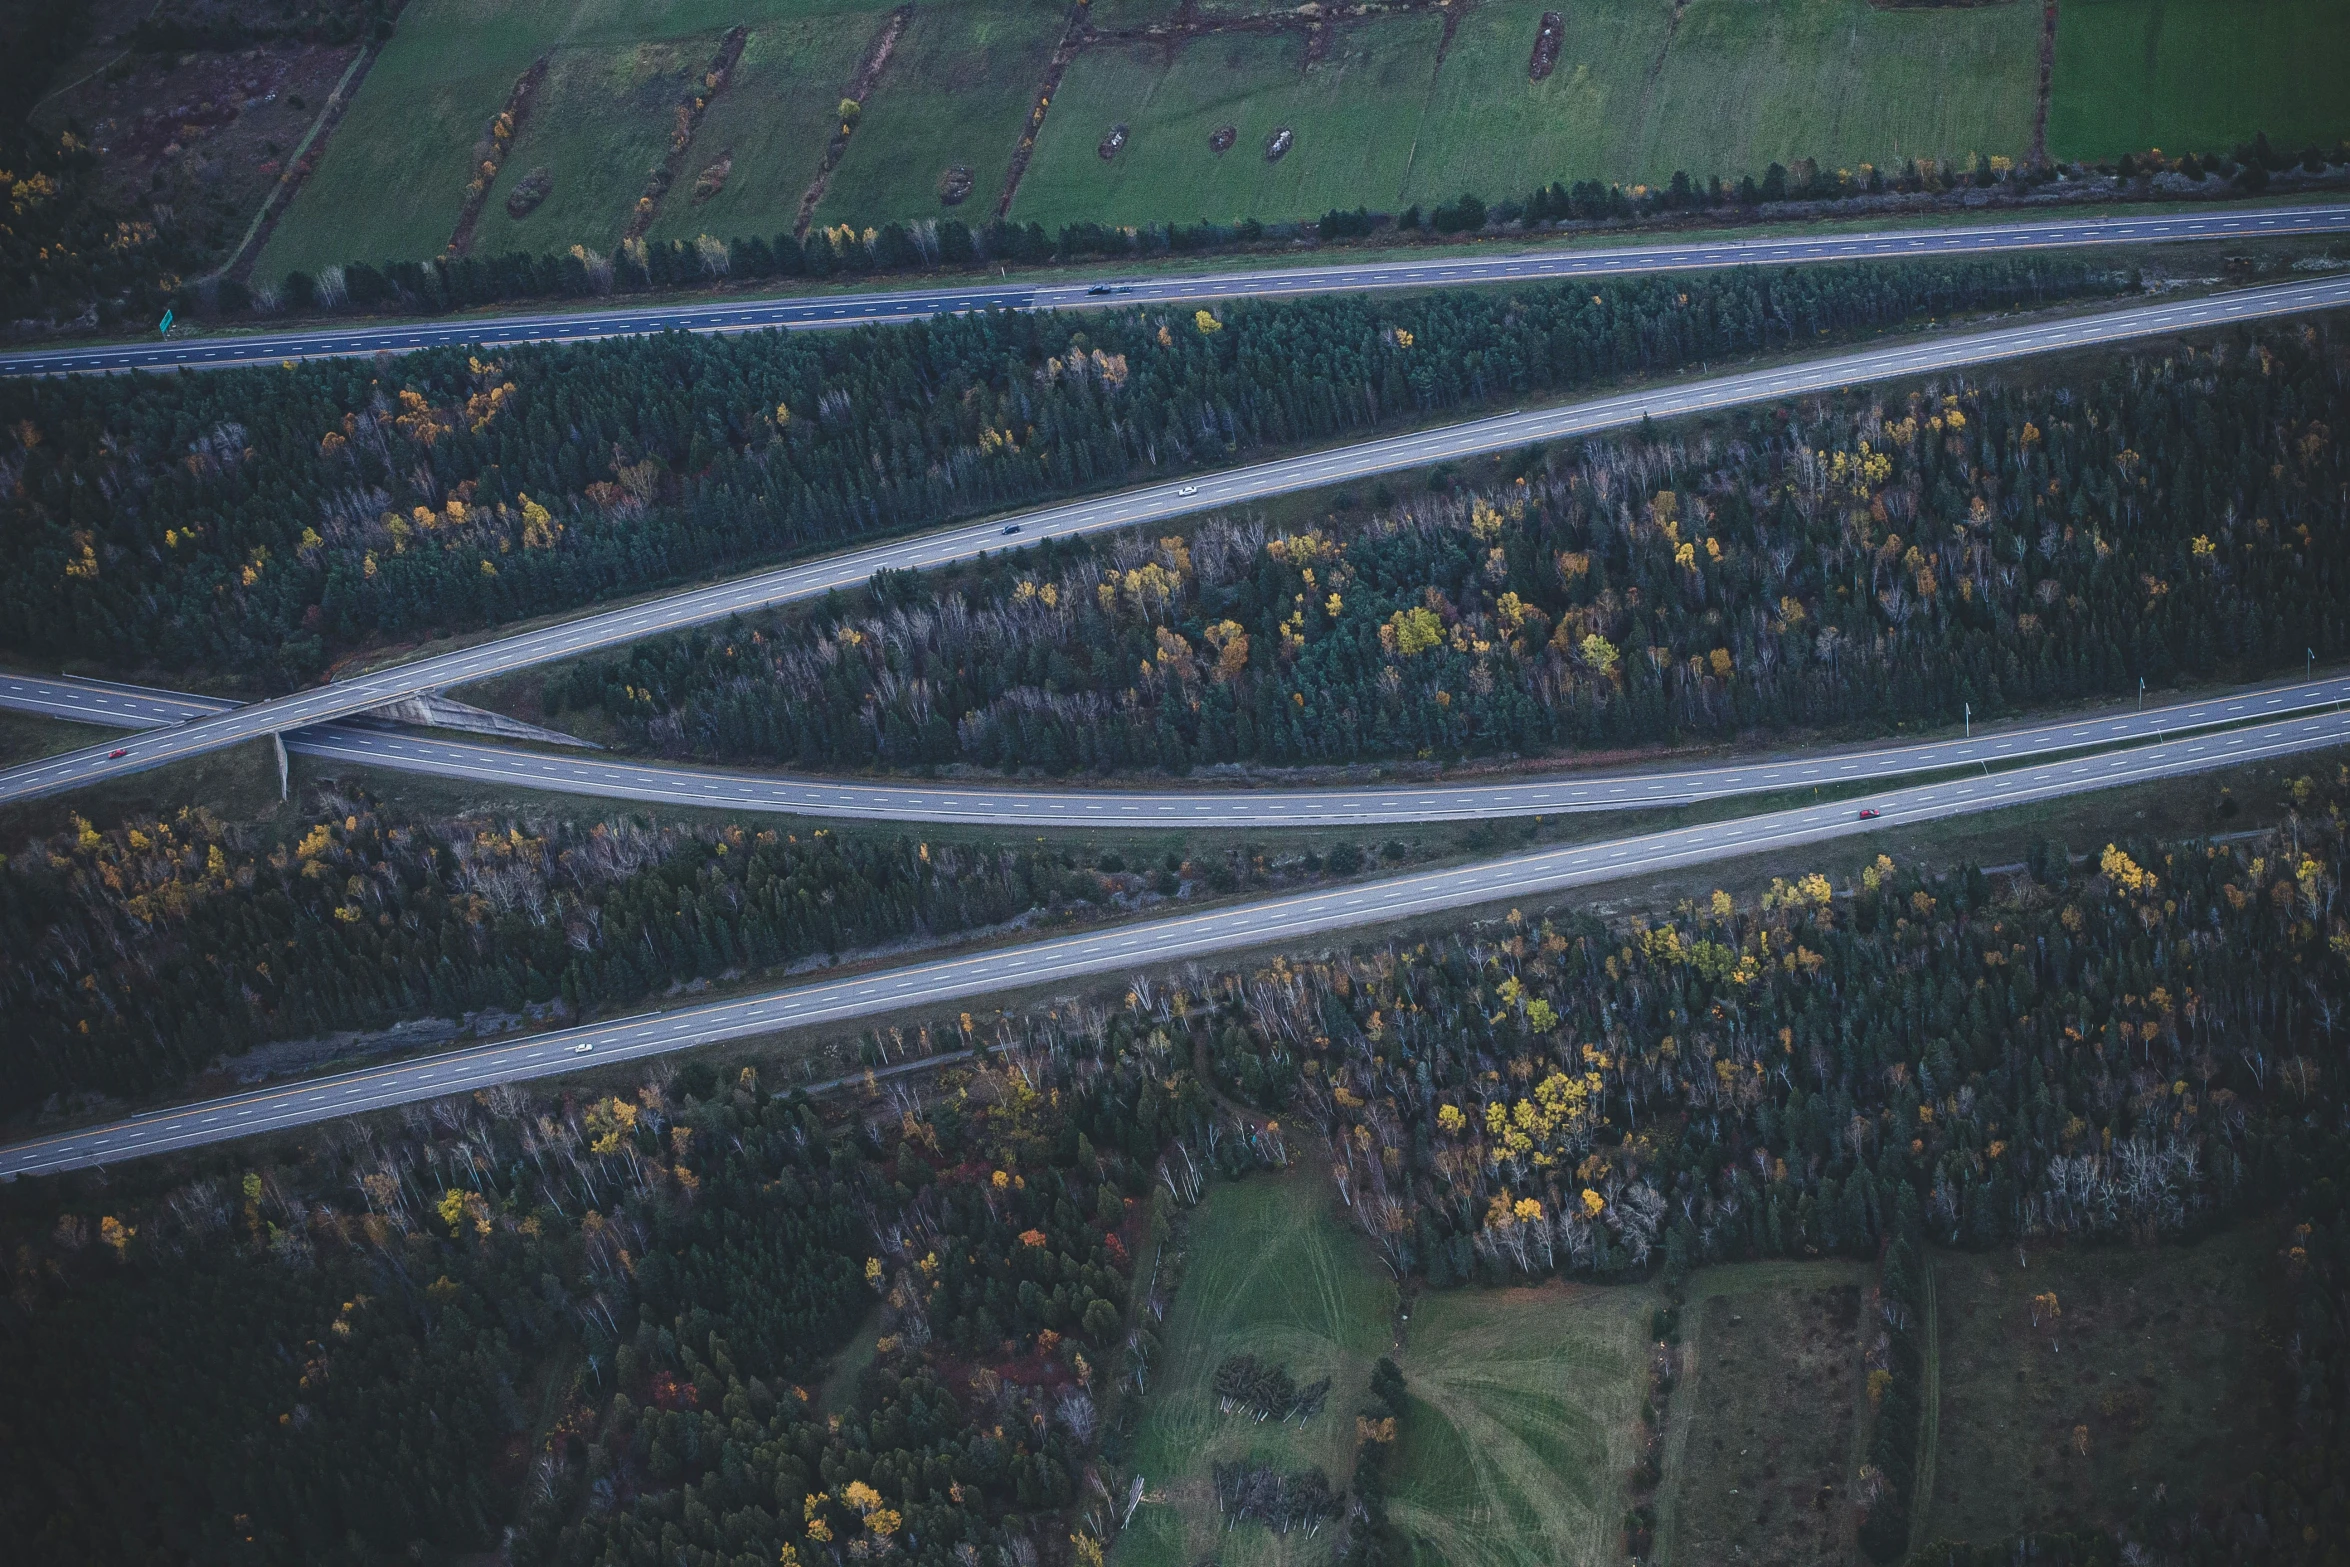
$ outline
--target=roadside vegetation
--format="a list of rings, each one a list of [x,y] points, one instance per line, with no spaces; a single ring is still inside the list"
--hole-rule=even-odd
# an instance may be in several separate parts
[[[17,1535],[102,1564],[232,1527],[245,1554],[287,1562],[506,1549],[522,1562],[625,1563],[647,1543],[810,1562],[858,1541],[921,1562],[1185,1560],[1201,1536],[1246,1561],[1620,1561],[1624,1550],[1860,1551],[1965,1566],[2028,1550],[2071,1567],[2114,1562],[2116,1540],[2208,1560],[2323,1561],[2350,1366],[2338,1312],[2344,1238],[2330,1030],[2350,991],[2339,897],[2350,774],[2294,781],[2286,829],[2226,844],[2116,842],[2076,859],[2049,845],[2009,875],[1871,864],[1847,887],[1795,868],[1766,894],[1614,926],[1563,912],[1127,985],[1125,995],[936,1021],[934,1039],[997,1047],[1000,1066],[854,1089],[820,1107],[776,1092],[790,1067],[754,1046],[568,1088],[503,1090],[303,1137],[10,1185],[0,1208],[12,1269],[8,1405],[56,1410],[37,1443],[13,1429],[0,1506]],[[101,1482],[131,1466],[144,1482],[126,1498]]]
[[[1421,494],[1377,484],[1306,529],[1216,519],[1180,535],[1057,542],[957,573],[879,578],[863,604],[829,603],[641,643],[552,672],[538,695],[544,716],[655,754],[838,770],[964,768],[1055,776],[1597,753],[1762,734],[1874,735],[2157,689],[2181,680],[2253,678],[2345,652],[2350,523],[2342,508],[2350,393],[2339,343],[2317,328],[2287,328],[2196,350],[2118,354],[2093,371],[2020,383],[1955,379],[1901,396],[1862,394],[1758,409],[1691,432],[1522,453],[1476,488],[1437,474]],[[1388,328],[1390,400],[1429,367]]]
[[[638,814],[583,819],[547,806],[450,814],[378,801],[357,783],[326,780],[267,822],[225,820],[202,806],[108,820],[105,830],[76,814],[62,833],[32,837],[0,860],[0,936],[15,960],[0,971],[0,1005],[14,1021],[0,1059],[8,1069],[0,1116],[172,1094],[213,1073],[266,1075],[275,1051],[244,1059],[272,1041],[302,1041],[298,1062],[347,1059],[458,1035],[595,1017],[679,991],[896,954],[952,940],[1035,932],[1213,897],[1288,891],[1380,863],[1356,846],[1216,843],[1145,855],[1133,842],[1083,845],[987,835],[827,829],[796,821],[667,825]],[[1384,862],[1396,869],[1425,851],[1394,837]]]
[[[1538,397],[1737,355],[1831,343],[1965,311],[2113,297],[2129,283],[2092,259],[2037,257],[1938,264],[1882,264],[1390,299],[1324,298],[1176,312],[1132,310],[1070,318],[1005,312],[852,332],[650,337],[479,354],[437,348],[381,364],[341,360],[170,378],[12,379],[0,386],[0,646],[128,668],[209,669],[282,690],[362,648],[497,625],[813,548],[1387,429],[1513,398]]]

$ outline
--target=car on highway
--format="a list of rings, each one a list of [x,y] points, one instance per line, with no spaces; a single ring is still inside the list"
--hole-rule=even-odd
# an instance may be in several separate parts
[[[121,759],[127,755],[127,748],[115,748],[107,753],[107,760]]]
[[[1194,496],[1198,490],[1197,485],[1186,485],[1178,488],[1176,493],[1179,498]]]
[[[1007,536],[1019,534],[1022,530],[1022,525],[1014,523],[1006,526],[1001,530],[1002,534]]]
[[[573,1047],[572,1053],[584,1055],[593,1051],[595,1047],[593,1043],[581,1043]]]
[[[1882,813],[1876,808],[1863,808],[1858,813],[1858,820],[1869,820],[1878,819]]]

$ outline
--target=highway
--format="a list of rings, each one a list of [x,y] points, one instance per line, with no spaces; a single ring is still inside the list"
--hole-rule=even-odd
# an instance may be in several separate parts
[[[182,337],[115,345],[78,345],[0,355],[0,374],[26,375],[222,367],[457,345],[497,347],[526,342],[578,342],[673,329],[705,333],[854,327],[991,309],[1057,309],[1193,303],[1236,298],[1282,298],[1321,293],[1560,280],[1759,265],[1962,256],[2021,250],[2270,238],[2350,231],[2350,204],[2317,204],[2106,217],[2085,216],[1945,227],[1880,229],[1732,240],[1679,241],[1606,248],[1511,249],[1443,247],[1420,260],[1247,268],[1198,274],[1046,284],[989,280],[946,287],[668,304],[648,300],[607,309],[478,315],[436,320],[378,321],[206,339]]]
[[[2089,758],[2065,759],[1891,790],[1863,801],[1803,807],[1219,907],[544,1033],[254,1091],[0,1146],[0,1177],[90,1166],[289,1128],[508,1082],[548,1077],[781,1030],[949,1004],[973,996],[1059,983],[1324,935],[1446,910],[1545,897],[1565,890],[1764,853],[1787,855],[1798,848],[1876,830],[2004,808],[2086,791],[2159,780],[2350,743],[2350,713],[2327,712]]]
[[[1299,490],[1631,425],[1648,416],[1668,418],[1890,378],[1904,378],[2170,333],[2338,308],[2350,303],[2350,274],[2191,298],[2149,301],[2088,315],[1902,340],[1894,344],[1483,419],[1185,478],[858,548],[742,578],[668,594],[368,673],[129,739],[118,747],[89,747],[0,772],[0,802],[55,794],[261,736],[351,716],[413,693],[436,690],[862,584],[880,569],[932,569],[1017,541],[1128,528]]]
[[[1920,743],[1810,752],[1784,758],[1755,757],[1728,764],[1643,771],[1567,771],[1503,783],[1337,788],[1188,788],[1151,791],[938,786],[643,763],[453,739],[390,725],[332,722],[287,734],[288,750],[333,762],[595,798],[840,819],[972,823],[1018,828],[1247,828],[1400,824],[1672,807],[1803,788],[1891,782],[1959,768],[2021,762],[2331,708],[2350,702],[2350,674],[2233,690],[2141,710],[2119,708]],[[0,707],[126,729],[157,728],[223,712],[234,705],[217,698],[0,671]]]

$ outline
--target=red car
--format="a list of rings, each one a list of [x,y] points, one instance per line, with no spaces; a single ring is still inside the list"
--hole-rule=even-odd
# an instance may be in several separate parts
[[[107,753],[107,760],[119,759],[127,755],[127,748],[116,748]]]
[[[1876,808],[1862,808],[1857,815],[1859,820],[1871,820],[1879,818],[1881,812]]]

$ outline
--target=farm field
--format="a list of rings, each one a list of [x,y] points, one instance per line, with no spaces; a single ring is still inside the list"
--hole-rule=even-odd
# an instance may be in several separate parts
[[[357,259],[430,257],[445,247],[461,207],[469,151],[520,75],[576,17],[579,0],[513,0],[493,5],[461,0],[413,0],[305,184],[264,248],[254,271],[265,280]]]
[[[2067,0],[2061,9],[2048,131],[2050,155],[2065,159],[2107,159],[2157,146],[2172,153],[2220,151],[2264,129],[2280,150],[2297,150],[2310,141],[2329,146],[2350,129],[2350,0]]]
[[[1040,223],[1299,217],[1337,206],[1434,205],[1472,189],[1494,199],[1552,180],[1596,177],[1663,182],[1675,171],[1733,177],[1805,156],[1833,166],[1979,151],[2021,156],[2029,143],[2040,21],[2027,5],[1883,12],[1860,0],[1802,0],[1789,7],[1756,7],[1743,0],[1693,0],[1673,27],[1669,8],[1639,0],[1608,0],[1570,9],[1560,61],[1545,81],[1529,81],[1527,67],[1545,0],[1514,0],[1467,9],[1437,66],[1443,21],[1436,13],[1366,22],[1338,31],[1325,58],[1308,65],[1302,34],[1236,34],[1196,38],[1177,47],[1138,44],[1089,50],[1069,67],[1013,214]],[[1276,125],[1289,125],[1297,142],[1280,164],[1264,163],[1263,143]],[[1099,159],[1096,144],[1119,121],[1129,124],[1129,143],[1112,163]],[[1239,132],[1230,152],[1212,154],[1208,134],[1229,123]]]
[[[1233,34],[1197,39],[1175,52],[1142,44],[1097,49],[1082,56],[1067,70],[1011,216],[1055,229],[1063,223],[1227,220],[1244,216],[1284,218],[1362,203],[1386,204],[1405,183],[1412,139],[1398,131],[1399,113],[1415,116],[1426,91],[1442,20],[1427,14],[1384,19],[1342,31],[1322,61],[1305,67],[1306,40],[1299,34]],[[1116,122],[1129,125],[1129,141],[1112,162],[1100,159],[1097,146]],[[1277,163],[1265,159],[1269,138],[1286,126],[1295,139]],[[1228,151],[1213,152],[1209,138],[1224,125],[1237,133]]]
[[[1851,1559],[1856,1549],[1849,1486],[1864,1456],[1865,1412],[1863,1300],[1871,1270],[1852,1262],[1771,1262],[1710,1267],[1694,1275],[1681,1312],[1683,1380],[1672,1396],[1659,1509],[1657,1560],[1690,1563],[1747,1560],[1823,1561]]]
[[[610,50],[568,50],[558,54],[480,216],[472,245],[473,254],[559,250],[576,243],[607,252],[622,236],[631,205],[665,152],[669,123],[677,100],[708,62],[716,47],[715,37],[690,37]],[[505,202],[531,171],[543,168],[555,177],[544,202],[519,219],[511,216]]]
[[[1650,98],[1644,100],[1636,141],[1605,159],[1605,175],[1657,181],[1681,168],[1694,176],[1759,174],[1769,163],[1811,158],[1828,167],[1983,153],[2023,157],[2029,146],[2042,22],[2039,7],[2021,3],[1969,7],[1880,10],[1863,0],[1801,0],[1761,7],[1744,0],[1694,0],[1684,11]]]
[[[788,230],[833,129],[836,104],[849,85],[884,11],[779,22],[752,30],[730,87],[707,109],[687,165],[662,204],[648,237],[655,239],[690,239],[702,233],[728,238]],[[730,154],[733,162],[722,189],[702,202],[692,200],[695,175]]]
[[[611,244],[667,143],[675,105],[692,73],[705,69],[726,29],[739,23],[751,28],[743,69],[714,103],[696,138],[696,156],[672,201],[683,204],[692,177],[733,134],[728,99],[742,91],[762,146],[787,142],[803,123],[814,127],[770,219],[730,205],[745,233],[786,226],[817,161],[841,85],[838,58],[853,63],[886,7],[824,0],[662,0],[640,7],[613,0],[413,0],[311,177],[266,246],[255,273],[266,279],[352,260],[427,259],[445,247],[460,211],[471,150],[525,68],[546,54],[551,68],[478,223],[475,254]],[[550,197],[523,220],[510,218],[503,203],[515,183],[539,165],[555,176]]]
[[[1395,13],[1334,27],[1311,49],[1303,31],[1213,32],[1174,43],[1096,40],[1062,76],[1010,216],[1040,225],[1302,219],[1332,208],[1434,206],[1469,190],[1499,201],[1553,180],[1738,177],[1808,157],[1828,167],[2030,151],[2043,15],[2030,3],[1881,9],[1867,1],[1597,0],[1567,10],[1560,56],[1546,80],[1529,80],[1528,61],[1548,0],[1479,0],[1446,13]],[[551,70],[478,222],[475,253],[611,246],[669,137],[677,100],[732,24],[751,29],[742,62],[707,114],[651,232],[659,239],[771,233],[789,227],[829,135],[832,112],[890,8],[873,0],[667,0],[642,10],[611,0],[416,0],[259,262],[260,278],[356,259],[429,258],[444,247],[459,211],[471,148],[523,69],[544,53]],[[2098,159],[2153,145],[2214,151],[2264,129],[2285,149],[2350,133],[2350,0],[2082,0],[2062,8],[2047,133],[2053,156]],[[1053,0],[926,0],[914,9],[815,217],[854,228],[952,214],[978,226],[994,216],[1017,143],[1068,12]],[[1175,0],[1100,0],[1090,19],[1104,34],[1177,20]],[[518,182],[543,166],[554,186],[540,207],[517,220],[503,204]],[[1278,8],[1263,0],[1207,0],[1188,14],[1210,22]],[[939,199],[940,176],[958,164],[973,171],[970,197],[951,209]],[[722,188],[696,203],[694,178],[732,154]],[[1097,149],[1119,123],[1128,139],[1109,161]],[[1294,137],[1278,162],[1263,155],[1280,128]],[[1235,135],[1221,154],[1209,142],[1226,125]]]
[[[863,116],[815,214],[817,223],[871,226],[894,220],[955,215],[976,226],[992,219],[1016,142],[1065,22],[1066,9],[1047,0],[974,0],[970,3],[919,7],[864,106]],[[936,191],[941,174],[954,165],[970,166],[974,175],[970,197],[953,209],[942,204]]]
[[[2272,1366],[2260,1322],[2274,1264],[2267,1235],[2256,1227],[2184,1249],[2072,1250],[2035,1256],[2021,1269],[2013,1255],[1946,1255],[1937,1261],[1942,1377],[1937,1457],[1924,1537],[1986,1541],[2068,1520],[2067,1528],[2125,1519],[2156,1485],[2168,1484],[2176,1495],[2211,1494],[2260,1466],[2278,1433],[2267,1382]],[[2054,1331],[2032,1326],[2031,1298],[2052,1291],[2059,1299]]]
[[[1409,1392],[1389,1518],[1411,1541],[1414,1567],[1557,1567],[1619,1560],[1626,1472],[1636,1459],[1637,1416],[1647,1387],[1650,1318],[1661,1297],[1648,1288],[1550,1284],[1527,1288],[1429,1293],[1416,1302],[1401,1365]]]
[[[1355,1412],[1363,1400],[1373,1364],[1390,1346],[1395,1289],[1338,1211],[1327,1181],[1299,1171],[1217,1187],[1189,1220],[1186,1270],[1161,1332],[1160,1381],[1150,1394],[1131,1459],[1163,1501],[1145,1503],[1114,1547],[1114,1567],[1186,1567],[1210,1556],[1230,1567],[1267,1567],[1327,1560],[1329,1539],[1276,1535],[1254,1524],[1224,1529],[1209,1478],[1215,1462],[1246,1458],[1287,1472],[1318,1467],[1342,1491],[1351,1476]],[[1223,1414],[1211,1387],[1214,1373],[1227,1357],[1244,1353],[1284,1365],[1301,1388],[1328,1376],[1333,1381],[1323,1411],[1308,1422],[1257,1422],[1245,1413]]]

